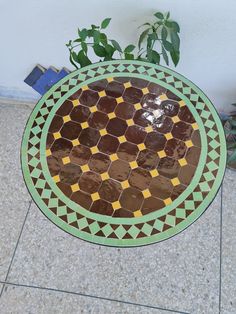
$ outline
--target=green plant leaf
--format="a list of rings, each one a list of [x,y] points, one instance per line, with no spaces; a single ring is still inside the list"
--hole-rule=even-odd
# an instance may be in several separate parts
[[[87,29],[83,28],[85,29],[80,30],[82,31],[78,30],[80,38],[81,38],[81,41],[84,41],[86,38],[88,34],[88,33]]]
[[[134,59],[134,55],[130,53],[125,53],[125,59],[128,60],[133,60]]]
[[[228,158],[227,162],[230,163],[231,162],[236,161],[236,149]]]
[[[166,19],[169,19],[170,15],[170,12],[167,12],[166,17]]]
[[[81,43],[81,48],[82,48],[85,54],[87,54],[88,48],[86,43],[84,42]]]
[[[176,32],[178,33],[180,32],[180,28],[178,23],[174,21],[166,21],[165,24],[167,27],[172,29]]]
[[[163,26],[161,31],[161,35],[162,41],[166,41],[168,34],[168,32],[165,26]]]
[[[91,26],[92,29],[99,29],[100,27],[93,24]]]
[[[100,33],[100,39],[101,43],[106,44],[107,44],[107,37],[105,33]]]
[[[87,65],[91,64],[91,62],[87,56],[85,55],[83,50],[82,50],[78,53],[77,58],[78,61],[77,62],[79,63],[81,67],[87,66]]]
[[[173,47],[175,51],[179,51],[180,44],[180,40],[178,35],[177,33],[172,31],[170,34],[171,38],[171,42]]]
[[[139,50],[141,46],[141,45],[143,42],[149,31],[149,29],[145,29],[147,30],[144,30],[141,34],[139,38],[138,44]]]
[[[147,52],[147,57],[148,61],[152,63],[159,64],[160,60],[160,54],[155,51],[156,50],[148,49]]]
[[[228,134],[236,135],[234,134],[236,134],[236,130],[234,128],[233,130],[231,129],[232,130],[225,129],[225,133]]]
[[[236,126],[236,120],[234,118],[230,118],[232,119],[229,119],[229,121],[232,126]]]
[[[162,55],[164,60],[167,65],[169,65],[169,59],[167,54],[163,46],[162,47]]]
[[[152,60],[155,64],[159,64],[160,62],[160,54],[158,53],[154,50],[151,51]]]
[[[170,53],[172,60],[175,66],[178,66],[176,65],[180,62],[179,61],[180,56],[179,51],[172,50]]]
[[[153,15],[159,19],[163,20],[164,19],[164,15],[160,12],[157,12]]]
[[[78,62],[78,58],[76,52],[72,51],[71,50],[71,55],[74,61],[77,62]]]
[[[111,59],[115,51],[115,48],[112,46],[108,44],[107,44],[104,46],[107,53],[107,56]]]
[[[98,44],[94,44],[93,47],[95,54],[100,57],[105,57],[107,55],[106,51],[104,47]]]
[[[124,50],[125,53],[130,53],[135,49],[135,45],[131,44],[127,46]]]
[[[74,67],[78,69],[78,67],[74,61],[72,55],[72,51],[70,51],[70,54],[69,59],[71,63]],[[77,60],[77,56],[76,54],[76,58]]]
[[[79,39],[74,40],[73,43],[81,42],[81,38],[77,38]]]
[[[94,41],[94,43],[97,44],[100,42],[100,32],[98,30],[94,30],[93,29],[92,34]]]
[[[111,20],[111,18],[107,18],[103,20],[101,24],[101,28],[104,29],[108,26]]]
[[[168,41],[166,39],[164,42],[163,40],[163,45],[166,50],[170,52],[171,51],[173,50],[172,44]]]
[[[144,26],[151,26],[151,24],[149,23],[145,23],[141,25],[137,28],[140,28]]]
[[[115,49],[120,52],[122,52],[122,50],[118,42],[114,40],[110,40],[110,41]]]

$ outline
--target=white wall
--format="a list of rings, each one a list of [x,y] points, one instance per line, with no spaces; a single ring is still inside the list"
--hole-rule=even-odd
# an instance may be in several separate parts
[[[181,61],[176,70],[190,79],[203,89],[217,107],[221,109],[236,101],[236,0],[230,0],[161,0],[157,1],[151,0],[89,0],[85,1],[73,0],[0,0],[0,84],[2,93],[5,89],[27,92],[31,95],[36,95],[23,81],[26,76],[35,64],[39,63],[45,66],[53,65],[57,67],[67,66],[72,69],[68,60],[68,53],[64,43],[76,36],[77,27],[88,26],[92,23],[96,24],[106,17],[113,17],[109,28],[111,36],[124,44],[135,41],[137,26],[149,19],[152,14],[158,10],[171,12],[171,16],[178,21],[181,27]]]

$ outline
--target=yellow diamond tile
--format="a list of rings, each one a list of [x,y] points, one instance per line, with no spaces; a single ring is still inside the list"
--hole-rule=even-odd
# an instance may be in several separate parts
[[[158,173],[157,169],[153,169],[155,170],[151,170],[150,173],[152,177],[155,177],[159,175],[159,171]]]
[[[197,130],[198,128],[198,124],[196,123],[192,123],[191,125],[194,130]]]
[[[181,108],[182,107],[186,105],[184,101],[182,100],[178,102]]]
[[[161,101],[167,100],[169,98],[165,95],[167,94],[163,94],[158,97]]]
[[[56,183],[60,181],[60,179],[59,175],[57,175],[53,177],[54,182]]]
[[[121,143],[126,142],[126,140],[125,136],[121,136],[119,137],[118,138],[119,142]]]
[[[116,99],[116,100],[118,104],[124,102],[124,101],[123,97],[119,97],[117,98]]]
[[[166,157],[166,154],[164,150],[160,151],[157,153],[160,158],[162,158]]]
[[[131,87],[131,83],[130,82],[126,82],[125,84],[124,82],[124,87],[127,88]]]
[[[74,139],[76,140],[72,140],[72,145],[75,146],[79,145],[80,143],[78,139]]]
[[[81,88],[83,91],[84,91],[89,89],[90,88],[86,85]]]
[[[166,206],[172,203],[172,199],[170,198],[168,198],[164,200],[164,202]]]
[[[63,160],[62,161],[65,166],[67,164],[70,163],[70,158],[69,157],[65,157],[61,159]]]
[[[146,198],[147,198],[151,196],[151,194],[149,190],[150,189],[146,189],[142,191],[142,193],[145,199]]]
[[[97,192],[92,194],[91,193],[91,197],[93,201],[95,201],[99,199],[100,199],[100,197],[98,193]]]
[[[121,205],[119,201],[118,201],[111,203],[114,210],[116,210],[122,207],[121,206]]]
[[[72,192],[75,192],[79,190],[80,188],[79,189],[79,184],[77,183],[73,185],[71,185],[71,188]]]
[[[90,170],[88,166],[89,165],[83,165],[82,167],[81,165],[81,170],[84,172],[86,172]]]
[[[106,92],[105,91],[101,91],[97,94],[101,97],[102,97],[106,96]]]
[[[151,125],[149,127],[148,125],[145,129],[147,133],[149,133],[153,131],[153,129]]]
[[[126,181],[121,182],[121,185],[123,189],[125,189],[129,187],[130,187],[128,180],[124,180]]]
[[[171,182],[173,186],[176,186],[180,184],[180,182],[178,178],[177,177],[172,179],[171,178]]]
[[[101,176],[102,180],[106,180],[110,178],[108,173],[106,172],[102,173]]]
[[[170,132],[165,134],[164,135],[167,140],[169,140],[173,138],[173,136]]]
[[[50,149],[47,149],[46,152],[46,157],[50,156],[52,154]]]
[[[111,161],[114,161],[118,159],[118,155],[115,153],[116,154],[112,154],[109,156]]]
[[[65,123],[71,120],[70,116],[68,115],[66,116],[65,117],[64,115],[63,120]]]
[[[129,164],[132,170],[133,169],[138,167],[138,165],[136,161],[135,161],[130,162]]]
[[[108,114],[108,117],[111,119],[116,117],[115,113],[113,112],[112,112]]]
[[[82,124],[81,122],[81,128],[84,129],[89,127],[88,123],[87,122],[83,122]]]
[[[136,217],[141,217],[142,215],[142,214],[141,210],[138,210],[133,212],[135,218]]]
[[[149,93],[149,92],[148,88],[143,88],[142,91],[144,95],[148,93]]]
[[[91,113],[92,113],[97,111],[97,107],[95,106],[93,106],[89,108]]]
[[[189,141],[185,141],[185,144],[188,148],[193,146],[193,144],[191,140],[187,140]]]
[[[181,166],[183,166],[187,165],[187,162],[185,158],[181,158],[183,159],[179,159],[178,161]]]
[[[134,106],[136,110],[142,109],[142,107],[140,103],[136,103]]]
[[[102,129],[100,130],[99,131],[100,135],[103,136],[107,134],[107,130],[106,129]]]
[[[115,79],[112,77],[108,77],[107,80],[109,82],[111,82]]]
[[[57,133],[53,133],[54,138],[57,139],[61,138],[61,136],[60,132],[55,132]]]
[[[180,121],[179,117],[177,116],[175,116],[171,118],[174,123],[176,123]]]
[[[145,149],[146,149],[146,147],[144,143],[139,144],[137,145],[140,151],[141,151]]]
[[[96,146],[92,147],[91,146],[90,150],[92,154],[98,153],[99,151],[98,147]]]
[[[127,120],[126,121],[128,126],[130,126],[134,125],[134,123],[133,119],[129,119]]]
[[[79,105],[79,100],[77,99],[72,101],[74,107]]]

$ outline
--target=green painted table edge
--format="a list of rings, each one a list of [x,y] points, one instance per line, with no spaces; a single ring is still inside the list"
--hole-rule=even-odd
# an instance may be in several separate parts
[[[53,222],[65,231],[75,236],[93,243],[112,246],[120,246],[125,247],[146,245],[164,240],[169,238],[184,230],[196,220],[208,207],[215,197],[220,186],[223,178],[226,165],[226,146],[224,133],[219,116],[213,105],[201,90],[190,81],[181,75],[167,68],[139,61],[117,60],[115,61],[102,62],[88,66],[71,73],[56,84],[42,97],[35,107],[27,123],[22,141],[21,152],[21,160],[23,175],[29,191],[33,199],[43,213]],[[105,77],[116,76],[127,76],[132,77],[147,78],[147,74],[150,76],[151,80],[169,88],[184,99],[192,112],[196,115],[195,108],[191,103],[191,96],[199,108],[207,106],[203,113],[209,112],[213,117],[218,130],[220,149],[218,172],[213,185],[209,191],[203,186],[208,193],[200,205],[183,221],[167,230],[150,236],[146,230],[147,236],[143,238],[125,239],[121,238],[124,231],[120,233],[120,238],[116,239],[105,237],[101,237],[86,233],[69,225],[52,212],[39,195],[32,180],[32,172],[30,175],[27,157],[29,153],[28,147],[29,135],[33,123],[37,114],[43,108],[41,108],[52,94],[54,99],[48,103],[53,107],[52,114],[68,96],[78,90],[81,86]],[[114,218],[117,223],[133,226],[135,222],[141,224],[144,219],[144,224],[150,220],[155,218],[153,213],[140,218],[127,219],[105,217],[105,221],[109,227],[109,223],[114,224]],[[43,140],[40,149],[40,163],[44,158],[44,171],[47,172],[47,180],[50,180],[49,172],[45,162],[46,158],[45,153],[46,137],[41,136]],[[58,89],[65,87],[70,79],[76,85],[69,90],[65,90],[65,94],[62,98]],[[110,72],[105,74],[101,72],[99,76],[91,77],[97,73],[98,69],[107,69],[110,68]],[[179,91],[184,88],[182,82],[188,87],[185,87],[186,91],[191,90],[190,98]],[[44,132],[47,132],[50,120],[46,120]],[[111,72],[115,65],[120,68],[119,72]],[[96,214],[92,216],[104,220],[104,216]],[[54,189],[58,189],[52,179],[50,183]],[[141,73],[132,73],[138,67]],[[76,205],[78,211],[86,211]],[[80,84],[76,81],[75,77],[80,78]],[[203,102],[195,101],[200,97]],[[201,134],[201,138],[204,142],[204,134]],[[199,163],[203,169],[203,163]],[[199,118],[197,123],[201,124]],[[127,71],[122,72],[122,68]],[[87,78],[85,73],[89,74]],[[55,102],[56,98],[59,101]]]

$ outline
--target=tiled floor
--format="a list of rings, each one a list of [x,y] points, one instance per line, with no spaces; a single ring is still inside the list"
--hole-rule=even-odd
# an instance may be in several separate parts
[[[0,292],[0,313],[121,313],[220,313],[236,313],[236,275],[235,266],[236,262],[235,225],[236,173],[227,169],[223,187],[210,207],[195,223],[186,230],[169,240],[145,247],[123,249],[100,246],[85,242],[67,234],[51,223],[30,200],[21,175],[19,150],[23,129],[32,107],[25,104],[0,104],[0,197],[1,201],[0,222]]]

